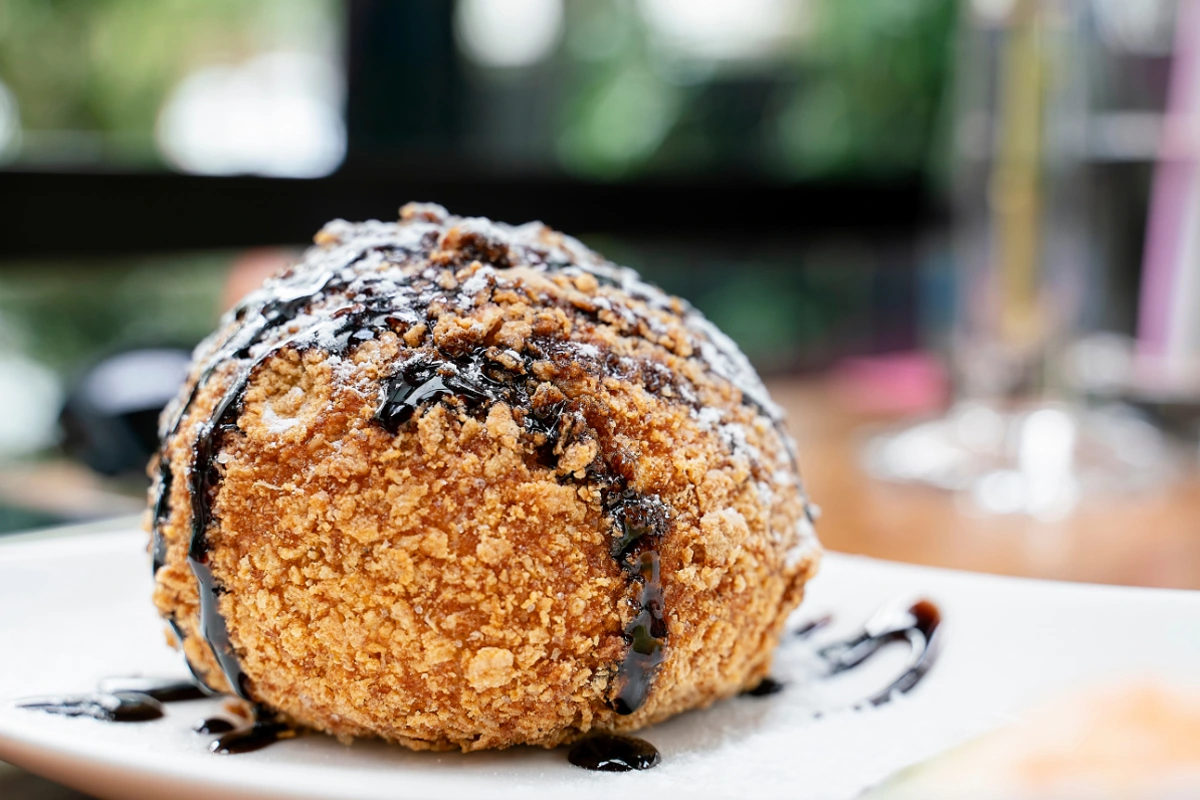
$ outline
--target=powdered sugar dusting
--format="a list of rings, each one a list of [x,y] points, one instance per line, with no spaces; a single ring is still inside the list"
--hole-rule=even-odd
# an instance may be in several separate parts
[[[359,331],[348,330],[338,319],[353,310],[361,297],[381,298],[388,317],[407,324],[417,324],[435,292],[415,290],[411,276],[394,263],[397,259],[444,245],[454,237],[479,236],[477,249],[507,263],[481,264],[459,287],[452,300],[460,308],[470,307],[478,295],[501,280],[505,266],[593,275],[602,285],[589,299],[597,309],[615,313],[630,329],[655,338],[669,334],[664,315],[681,315],[690,339],[691,357],[700,359],[709,371],[727,381],[776,426],[783,417],[748,360],[733,341],[695,309],[643,280],[634,270],[608,262],[574,238],[555,232],[538,221],[515,226],[476,217],[457,219],[438,206],[425,204],[406,207],[401,222],[332,220],[323,229],[301,263],[270,280],[226,315],[225,322],[233,331],[224,342],[212,336],[196,348],[205,374],[240,351],[254,361],[282,346],[312,344],[331,350],[355,337],[371,338],[371,325]],[[701,408],[697,413],[702,424],[716,430],[733,453],[756,461],[762,458],[739,425],[724,424],[718,410]],[[287,325],[273,330],[266,315],[291,303],[305,306]],[[574,343],[575,352],[584,359],[601,357],[595,345]],[[177,425],[182,406],[176,402],[163,419]],[[633,375],[638,365],[621,358],[617,368]],[[794,445],[782,428],[778,428],[790,453]],[[423,277],[435,281],[439,272],[431,266]],[[621,294],[606,292],[610,286]]]
[[[696,310],[690,308],[685,318],[686,327],[700,336],[699,349],[701,356],[712,370],[738,388],[746,398],[760,408],[765,415],[777,422],[783,419],[782,409],[772,401],[760,378],[746,357],[732,340]]]
[[[815,529],[809,516],[806,514],[800,518],[796,525],[797,541],[785,552],[785,567],[790,569],[809,559],[820,548]]]
[[[721,425],[718,429],[719,435],[723,442],[735,455],[746,458],[752,463],[760,463],[762,459],[761,452],[748,442],[745,429],[741,424],[732,423]]]
[[[300,424],[300,419],[293,417],[280,417],[269,402],[263,405],[262,419],[269,432],[276,434],[284,433]]]
[[[711,430],[715,430],[725,415],[724,410],[716,407],[706,406],[698,409],[693,409],[692,416],[705,428]]]
[[[466,281],[461,285],[458,300],[460,307],[469,307],[478,293],[485,291],[495,279],[496,273],[494,268],[485,265],[478,270]]]

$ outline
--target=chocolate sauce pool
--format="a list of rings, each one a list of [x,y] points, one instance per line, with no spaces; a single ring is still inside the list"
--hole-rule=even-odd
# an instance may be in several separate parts
[[[568,759],[571,764],[594,771],[615,772],[624,772],[649,769],[659,764],[661,760],[658,750],[650,743],[640,738],[607,734],[586,737],[573,745],[568,752]]]
[[[230,732],[234,730],[236,726],[227,720],[219,717],[204,719],[192,728],[196,733],[203,734],[221,734]]]
[[[295,731],[282,723],[267,721],[256,721],[252,725],[225,733],[209,744],[210,752],[220,755],[242,754],[262,749],[278,741],[295,736]]]
[[[759,683],[752,687],[741,692],[741,696],[760,697],[765,697],[781,693],[787,685],[770,677],[765,677]]]

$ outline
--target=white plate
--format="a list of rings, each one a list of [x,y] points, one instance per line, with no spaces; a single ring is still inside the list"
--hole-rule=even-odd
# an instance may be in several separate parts
[[[1013,718],[1020,710],[1078,684],[1148,676],[1185,680],[1200,672],[1200,592],[1127,589],[1008,579],[900,565],[828,554],[796,622],[833,612],[837,622],[821,636],[832,638],[852,632],[881,604],[900,596],[926,595],[937,602],[944,614],[942,654],[931,673],[912,693],[877,709],[826,713],[814,720],[813,710],[841,705],[896,668],[899,652],[883,657],[866,672],[826,681],[812,679],[811,645],[797,640],[781,649],[773,675],[790,684],[783,693],[767,698],[742,697],[677,718],[641,733],[662,751],[662,765],[649,771],[623,774],[593,773],[569,765],[563,752],[527,748],[465,755],[417,753],[371,741],[347,747],[320,735],[303,736],[244,756],[216,756],[206,750],[208,739],[191,731],[192,723],[217,711],[220,701],[204,700],[169,705],[166,718],[150,723],[114,724],[18,709],[12,701],[25,696],[89,692],[104,677],[128,675],[184,676],[183,664],[164,642],[163,627],[151,607],[145,536],[139,531],[122,531],[0,544],[0,759],[103,798],[388,798],[433,797],[540,798],[629,796],[669,798],[668,791],[707,796],[850,798],[898,770]]]

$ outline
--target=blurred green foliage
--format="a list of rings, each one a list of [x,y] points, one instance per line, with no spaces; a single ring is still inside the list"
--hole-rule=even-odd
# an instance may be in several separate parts
[[[124,349],[151,346],[191,347],[214,328],[220,314],[221,292],[234,255],[223,253],[100,261],[92,259],[59,262],[5,263],[0,269],[0,347],[24,353],[65,375],[86,367],[99,357]]]
[[[958,0],[791,0],[787,24],[795,27],[768,51],[734,59],[708,59],[674,51],[655,30],[640,4],[623,0],[565,0],[565,46],[538,70],[545,76],[528,82],[529,90],[555,110],[545,159],[581,176],[610,180],[644,173],[749,171],[784,179],[910,173],[923,168],[937,134],[938,113],[950,72]],[[334,50],[341,35],[342,4],[334,0],[3,0],[0,4],[0,78],[16,98],[24,134],[19,158],[24,161],[161,163],[153,138],[156,119],[173,86],[194,70],[214,64],[234,64],[271,49]],[[501,84],[514,76],[495,75]]]
[[[804,25],[777,51],[748,59],[706,63],[666,52],[637,14],[637,5],[619,0],[574,0],[568,3],[566,57],[561,64],[558,159],[570,171],[598,179],[617,179],[640,173],[727,170],[755,171],[782,179],[911,173],[924,170],[943,115],[939,112],[950,81],[958,0],[797,0],[793,24]]]
[[[876,287],[888,272],[877,249],[840,237],[807,244],[786,241],[766,242],[747,248],[716,247],[675,240],[638,242],[601,236],[584,236],[584,241],[612,260],[636,268],[644,277],[669,292],[687,299],[736,341],[760,370],[769,372],[822,367],[845,355],[873,350],[882,330],[907,310],[880,308],[875,302]]]
[[[802,176],[849,172],[883,174],[921,169],[926,162],[953,65],[952,45],[957,11],[955,0],[823,0],[820,4],[819,31],[796,59],[805,77],[795,83],[775,120],[780,166],[790,174]]]
[[[690,301],[733,337],[758,366],[767,371],[822,366],[847,353],[869,351],[893,311],[873,306],[875,287],[888,272],[878,251],[842,237],[809,244],[769,242],[748,249],[705,246],[679,240],[637,241],[594,235],[583,239],[616,262],[638,268],[647,279]],[[128,259],[84,259],[0,264],[0,353],[17,351],[68,377],[108,354],[127,349],[158,346],[191,347],[215,328],[221,311],[222,291],[237,253],[216,252]]]
[[[192,70],[212,64],[239,62],[268,48],[310,48],[324,39],[337,40],[340,3],[333,0],[40,0],[3,0],[0,4],[0,79],[16,97],[24,136],[22,160],[109,160],[156,163],[160,160],[153,140],[156,117],[171,89]],[[98,137],[62,137],[62,132],[104,134]]]

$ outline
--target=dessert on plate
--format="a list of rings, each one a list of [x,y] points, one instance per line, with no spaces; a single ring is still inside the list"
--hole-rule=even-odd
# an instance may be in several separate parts
[[[395,223],[333,221],[303,258],[245,298],[197,350],[189,379],[162,419],[162,450],[152,464],[154,599],[198,680],[215,691],[235,694],[278,719],[344,737],[377,736],[417,749],[554,746],[593,731],[625,732],[738,693],[765,677],[778,639],[817,564],[819,549],[780,413],[740,350],[696,310],[540,223],[514,226],[452,215],[438,205],[409,204]]]

